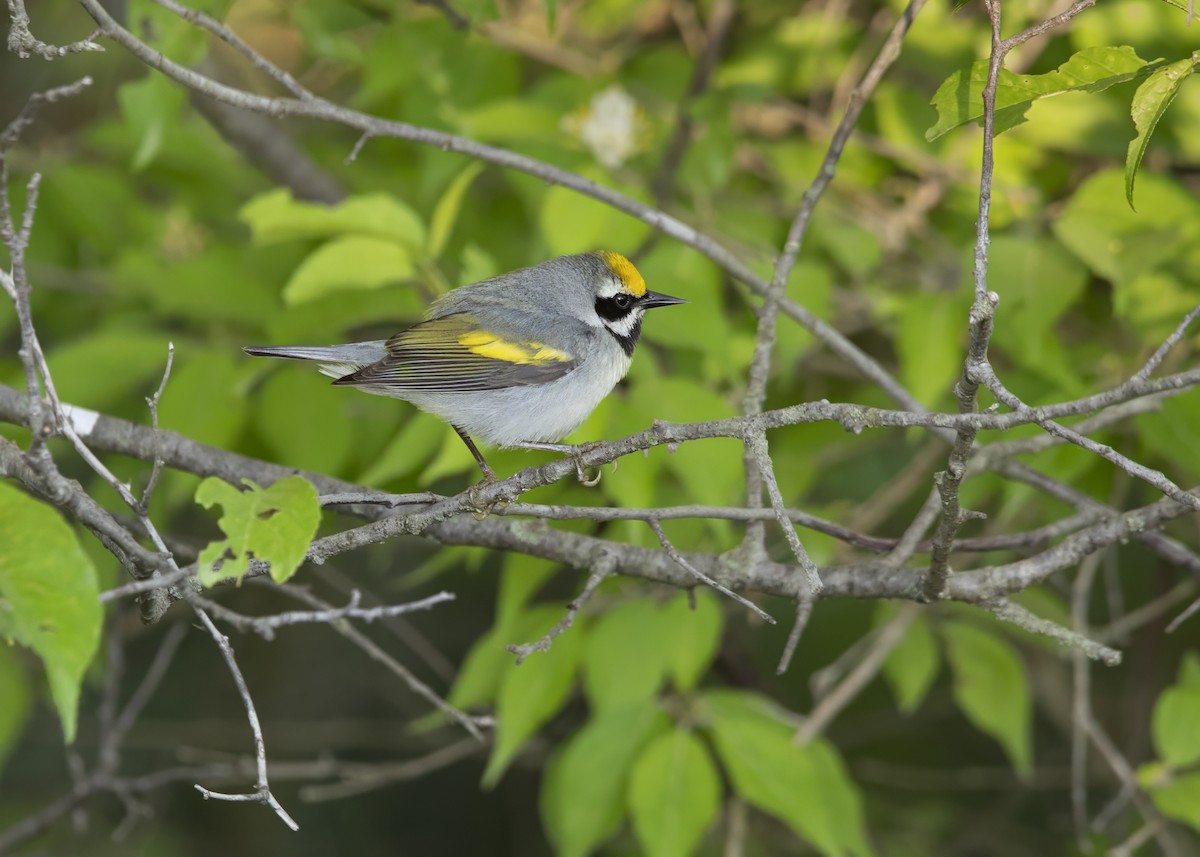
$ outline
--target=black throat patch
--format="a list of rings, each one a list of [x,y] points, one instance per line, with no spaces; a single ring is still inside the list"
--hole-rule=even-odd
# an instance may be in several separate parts
[[[627,356],[631,358],[640,335],[642,322],[642,318],[638,317],[627,335],[622,335],[606,325],[605,328],[618,342]]]

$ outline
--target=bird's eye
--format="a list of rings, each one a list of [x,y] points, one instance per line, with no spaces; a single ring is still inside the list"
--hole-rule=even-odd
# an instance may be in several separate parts
[[[621,309],[625,309],[629,307],[631,300],[630,296],[623,293],[619,293],[614,298],[614,302],[617,307]]]

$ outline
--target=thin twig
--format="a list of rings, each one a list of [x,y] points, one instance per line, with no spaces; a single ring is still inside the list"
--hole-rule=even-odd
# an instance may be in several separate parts
[[[532,653],[549,651],[554,639],[572,627],[577,613],[592,596],[603,581],[614,573],[614,564],[607,553],[597,561],[580,593],[568,604],[566,613],[547,633],[532,643],[507,645],[505,649],[516,656],[516,663],[519,667]]]
[[[359,795],[401,782],[409,781],[422,777],[479,753],[482,748],[479,742],[471,739],[462,739],[418,758],[394,763],[357,766],[348,766],[343,779],[338,782],[303,786],[299,792],[300,800],[307,802],[319,802],[342,799]]]
[[[256,710],[228,639],[215,625],[204,610],[193,603],[192,608],[201,623],[217,645],[233,678],[244,707],[254,740],[257,776],[254,792],[247,794],[217,792],[196,784],[195,789],[206,799],[215,799],[225,801],[246,801],[262,803],[272,809],[291,830],[297,831],[300,827],[283,808],[271,792],[268,780],[265,743]]]
[[[1166,633],[1173,633],[1181,625],[1200,610],[1200,599],[1198,599],[1190,605],[1166,627]]]
[[[752,602],[721,584],[699,570],[675,548],[668,538],[659,521],[653,517],[646,521],[659,541],[663,549],[672,560],[694,577],[720,593],[742,605],[770,624],[776,624],[775,619]]]
[[[1077,844],[1081,853],[1086,853],[1090,839],[1087,803],[1088,738],[1085,725],[1092,719],[1091,702],[1091,676],[1087,656],[1080,650],[1076,650],[1073,659],[1072,715],[1071,720],[1071,801]],[[1102,554],[1093,554],[1082,563],[1072,587],[1072,631],[1081,637],[1088,635],[1088,606],[1092,587]]]
[[[814,601],[810,598],[797,599],[795,620],[776,668],[776,675],[782,675],[787,672],[801,637],[808,623],[813,607]]]
[[[810,219],[826,189],[835,176],[838,163],[857,122],[862,109],[887,71],[899,56],[901,43],[926,0],[910,0],[863,78],[850,95],[844,114],[835,132],[816,176],[804,195],[790,226],[762,304],[758,310],[755,344],[742,405],[742,413],[750,418],[762,412],[770,372],[772,351],[775,344],[777,315],[786,292],[787,284],[802,247]],[[773,479],[763,472],[763,462],[756,449],[747,444],[743,459],[747,486],[746,495],[748,507],[757,508],[762,505],[761,492],[764,480]],[[801,565],[805,567],[814,595],[820,591],[819,576],[800,558]],[[751,527],[747,532],[747,540],[762,541],[763,529]],[[798,541],[793,530],[787,539],[795,552]],[[782,504],[771,501],[777,512]],[[798,556],[806,555],[800,546]]]
[[[356,590],[351,593],[349,602],[345,607],[311,611],[291,611],[263,616],[249,616],[232,611],[216,602],[196,596],[190,598],[223,621],[243,631],[251,631],[269,641],[274,639],[277,628],[301,624],[330,623],[343,619],[356,619],[368,622],[430,609],[439,604],[455,600],[455,594],[444,591],[414,602],[365,608],[360,606],[361,594]]]
[[[329,626],[374,660],[378,662],[403,681],[409,688],[467,731],[477,742],[485,741],[479,725],[488,723],[487,718],[476,718],[449,704],[403,665],[368,637],[344,619],[332,621]],[[278,590],[316,610],[325,611],[338,609],[314,595],[303,588],[289,583],[277,584]]]
[[[166,363],[160,384],[153,396],[147,397],[146,401],[151,415],[151,427],[156,433],[159,427],[158,412],[158,406],[169,378],[173,364],[175,348],[172,342],[168,342],[168,350]],[[156,455],[153,464],[151,474],[144,489],[136,511],[140,517],[148,516],[150,503],[155,488],[161,475],[164,464],[161,456]]]
[[[66,45],[58,46],[49,44],[34,37],[30,29],[30,20],[23,0],[8,0],[10,27],[7,42],[8,49],[22,59],[34,54],[48,61],[76,53],[88,51],[102,52],[105,48],[94,41],[101,34],[101,30],[96,30],[86,38]]]
[[[1140,370],[1133,376],[1133,380],[1144,380],[1149,377],[1161,363],[1171,348],[1181,340],[1188,328],[1200,313],[1200,305],[1196,305],[1184,318],[1170,335],[1155,351]]]
[[[919,616],[920,606],[911,603],[903,605],[893,618],[881,629],[860,661],[834,689],[822,698],[798,729],[793,740],[796,745],[805,746],[824,731],[829,724],[878,672],[889,654],[901,641],[909,625]]]
[[[188,22],[210,33],[223,41],[248,60],[253,67],[263,72],[282,86],[299,99],[312,102],[316,98],[311,92],[301,85],[287,72],[281,69],[245,42],[226,26],[204,13],[185,6],[173,0],[152,0],[157,4],[179,16]]]
[[[803,546],[793,525],[786,515],[786,507],[775,476],[773,464],[770,458],[765,433],[757,432],[746,437],[746,446],[753,456],[766,487],[776,518],[793,553],[804,572],[809,597],[814,598],[822,592],[822,583],[818,570]]]
[[[1090,659],[1102,662],[1108,666],[1115,666],[1121,663],[1121,652],[1103,644],[1096,642],[1048,620],[1039,617],[1020,605],[1005,599],[983,601],[981,605],[999,619],[1016,625],[1026,631],[1048,637],[1066,647],[1080,652]]]

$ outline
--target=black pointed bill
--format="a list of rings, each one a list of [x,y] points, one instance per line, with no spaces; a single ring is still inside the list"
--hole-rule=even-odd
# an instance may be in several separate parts
[[[651,291],[647,291],[639,300],[640,306],[644,308],[650,308],[682,304],[688,303],[686,300],[668,295]]]

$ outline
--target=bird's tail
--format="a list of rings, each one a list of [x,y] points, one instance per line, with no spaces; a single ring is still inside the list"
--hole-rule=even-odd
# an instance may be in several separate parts
[[[384,340],[326,346],[250,346],[243,349],[249,355],[303,360],[317,362],[321,373],[334,378],[339,378],[358,371],[364,367],[385,357],[387,353]]]

